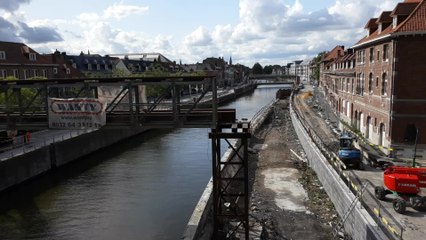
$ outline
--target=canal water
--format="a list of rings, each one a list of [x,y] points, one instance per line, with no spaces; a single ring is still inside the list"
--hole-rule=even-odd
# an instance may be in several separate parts
[[[0,239],[145,239],[180,239],[191,214],[211,176],[211,143],[208,137],[209,129],[177,129],[175,130],[154,130],[122,142],[101,152],[93,154],[53,174],[49,174],[5,194],[0,198]],[[258,87],[252,94],[244,96],[226,106],[237,110],[237,118],[252,118],[255,113],[274,99],[279,86]]]

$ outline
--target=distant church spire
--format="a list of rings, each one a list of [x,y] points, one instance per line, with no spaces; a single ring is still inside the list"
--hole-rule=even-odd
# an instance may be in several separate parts
[[[232,65],[232,57],[230,55],[229,64],[230,65]]]

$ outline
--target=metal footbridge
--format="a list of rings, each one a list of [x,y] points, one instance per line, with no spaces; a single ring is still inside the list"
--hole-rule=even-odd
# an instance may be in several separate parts
[[[218,109],[217,102],[216,78],[212,76],[202,76],[180,77],[175,76],[171,77],[146,77],[63,79],[29,80],[8,80],[0,81],[0,98],[4,98],[0,105],[0,130],[12,129],[23,130],[38,130],[48,128],[49,112],[49,98],[77,98],[100,99],[100,89],[110,91],[114,89],[115,93],[108,99],[105,110],[106,114],[106,122],[105,127],[120,127],[136,125],[151,128],[187,127],[196,128],[214,127],[216,122],[235,122],[235,109]],[[202,86],[197,94],[183,97],[181,93],[186,87],[191,86]],[[158,88],[162,89],[156,97],[147,102],[145,91]]]

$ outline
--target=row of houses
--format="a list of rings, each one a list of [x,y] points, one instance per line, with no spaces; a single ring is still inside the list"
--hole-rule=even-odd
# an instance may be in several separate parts
[[[136,75],[155,71],[171,73],[184,72],[203,71],[214,72],[218,77],[218,83],[224,86],[236,84],[243,81],[249,70],[247,67],[237,64],[232,66],[232,59],[229,64],[222,58],[206,58],[202,63],[190,64],[178,64],[174,61],[170,60],[160,53],[143,53],[123,55],[124,54],[115,54],[102,56],[98,54],[83,53],[82,51],[79,55],[67,55],[66,52],[60,52],[57,50],[51,54],[40,54],[28,46],[23,43],[8,42],[0,41],[0,79],[21,79],[25,80],[38,79],[56,79],[94,77],[102,78],[107,77]]]
[[[426,83],[426,0],[406,0],[399,3],[390,11],[384,11],[376,18],[372,18],[365,24],[366,34],[355,45],[347,49],[342,46],[337,46],[324,55],[320,67],[320,74],[319,85],[324,91],[326,97],[331,105],[342,121],[353,127],[367,140],[372,144],[382,147],[384,151],[395,156],[409,158],[426,158],[426,151]]]

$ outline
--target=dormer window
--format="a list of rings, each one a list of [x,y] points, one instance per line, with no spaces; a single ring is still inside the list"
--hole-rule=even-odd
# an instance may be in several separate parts
[[[383,24],[379,23],[378,28],[378,33],[379,35],[382,31],[382,25]]]
[[[395,28],[397,27],[397,21],[398,23],[397,19],[397,16],[394,16],[393,18],[393,22],[392,25],[393,23],[392,27]]]
[[[68,68],[66,68],[66,74],[70,74],[70,69]]]
[[[5,51],[0,51],[0,60],[5,60],[6,59],[6,55]]]
[[[29,60],[32,61],[36,61],[37,59],[36,58],[36,54],[34,53],[29,53]]]

